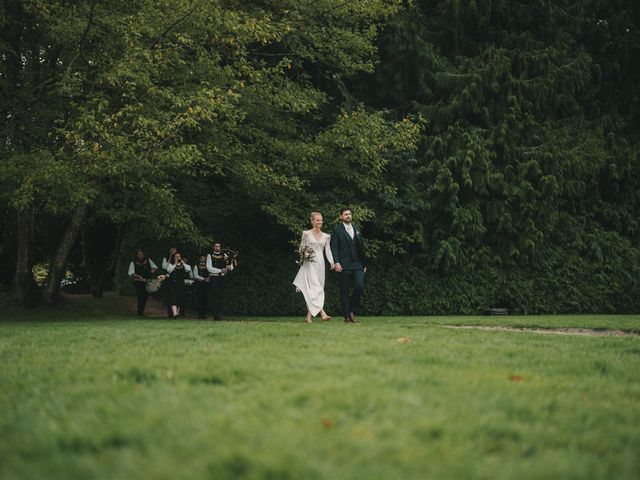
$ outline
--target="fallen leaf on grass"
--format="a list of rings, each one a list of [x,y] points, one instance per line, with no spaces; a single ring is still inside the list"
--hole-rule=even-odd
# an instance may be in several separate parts
[[[328,429],[333,427],[333,423],[330,419],[323,417],[322,419],[321,417],[321,422],[323,426],[323,427]]]
[[[520,375],[511,375],[510,380],[516,382],[521,382],[523,379],[524,378]]]
[[[396,340],[400,343],[408,343],[412,342],[412,338],[409,336],[404,336],[399,338]]]

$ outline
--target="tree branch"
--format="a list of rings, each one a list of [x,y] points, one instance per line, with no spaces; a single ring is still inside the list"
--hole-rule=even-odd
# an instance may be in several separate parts
[[[184,15],[170,25],[159,35],[155,38],[151,46],[152,49],[159,43],[161,39],[169,33],[172,29],[185,20],[195,11],[197,7],[195,6]]]
[[[86,40],[88,34],[92,25],[95,9],[96,0],[92,0],[89,16],[86,27],[78,44],[79,53],[84,62],[88,65],[91,65],[85,57],[84,53],[82,48]]]
[[[92,0],[88,21],[84,31],[78,43],[78,52],[73,56],[68,65],[65,72],[69,73],[76,59],[80,56],[84,62],[88,65],[90,65],[83,53],[82,48],[83,43],[84,43],[92,25],[95,7],[96,0]]]

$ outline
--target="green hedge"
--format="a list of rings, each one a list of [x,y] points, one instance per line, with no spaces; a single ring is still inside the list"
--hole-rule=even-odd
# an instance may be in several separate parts
[[[426,315],[481,314],[491,307],[508,308],[510,313],[527,314],[560,313],[636,313],[640,311],[640,276],[637,266],[638,257],[624,265],[617,265],[606,262],[600,263],[576,255],[567,257],[558,252],[547,252],[532,267],[516,269],[506,272],[490,267],[479,268],[444,276],[425,268],[391,261],[373,262],[365,278],[365,291],[362,310],[362,315]],[[245,315],[305,315],[304,300],[292,284],[297,268],[295,264],[267,265],[244,258],[244,264],[228,279],[225,310],[230,314]],[[327,270],[326,295],[326,311],[332,315],[339,316],[339,294],[336,274]]]

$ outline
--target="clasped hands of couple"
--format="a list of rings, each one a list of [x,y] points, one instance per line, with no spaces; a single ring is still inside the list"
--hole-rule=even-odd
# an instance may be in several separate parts
[[[343,270],[341,265],[339,264],[341,263],[337,263],[332,266],[331,265],[331,269],[336,271],[337,273],[341,273]],[[367,269],[367,267],[364,267],[363,270],[364,273],[366,273]]]

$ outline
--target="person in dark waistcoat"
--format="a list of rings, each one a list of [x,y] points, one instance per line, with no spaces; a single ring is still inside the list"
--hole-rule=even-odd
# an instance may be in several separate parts
[[[185,294],[182,305],[180,305],[180,317],[187,317],[187,307],[189,303],[189,299],[192,294],[192,286],[195,282],[193,278],[193,266],[190,272],[185,278]],[[190,265],[189,261],[187,257],[183,257],[182,260],[185,264],[189,264]]]
[[[173,261],[173,257],[177,251],[177,247],[170,247],[168,251],[168,255],[162,259],[162,269],[165,276],[165,280],[163,283],[164,288],[163,293],[164,302],[167,308],[167,316],[169,319],[173,318],[173,313],[171,307],[171,301],[170,294],[168,286],[169,284],[168,279],[169,281],[170,276],[167,271],[168,265]]]
[[[147,258],[142,250],[138,249],[134,254],[133,259],[130,263],[128,271],[128,276],[132,279],[136,291],[137,301],[137,316],[144,316],[144,311],[149,294],[146,288],[147,281],[151,279],[157,270],[157,266],[152,260]]]
[[[176,252],[173,257],[173,261],[169,262],[167,268],[167,272],[170,276],[166,281],[168,282],[169,298],[173,319],[177,319],[180,314],[180,307],[185,303],[186,290],[185,281],[190,275],[191,267],[183,261],[180,252]]]
[[[340,223],[334,228],[330,243],[336,272],[339,274],[339,281],[341,304],[341,311],[345,323],[357,323],[355,316],[359,309],[362,295],[364,291],[364,275],[366,271],[366,257],[364,251],[362,233],[359,227],[352,223],[352,210],[346,207],[340,210]],[[353,290],[350,296],[350,290],[353,285]]]
[[[223,252],[221,248],[221,244],[217,242],[213,246],[213,251],[207,255],[206,266],[210,274],[210,281],[213,294],[213,314],[214,320],[222,320],[222,306],[225,283],[225,275],[233,269],[233,264],[227,253]]]
[[[196,282],[197,307],[198,311],[198,319],[205,319],[206,315],[210,282],[210,273],[207,269],[207,256],[203,254],[199,256],[198,262],[194,266],[192,270],[192,277]]]

